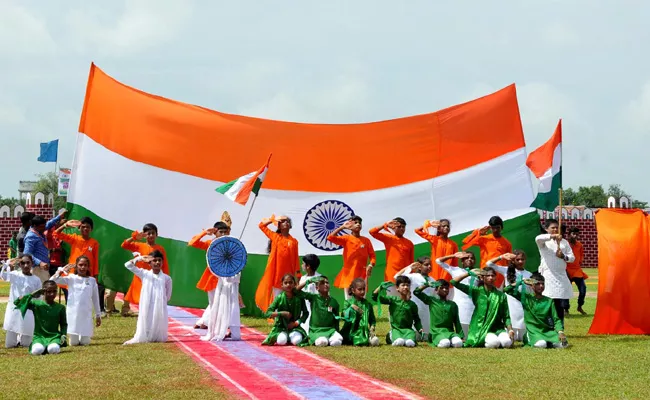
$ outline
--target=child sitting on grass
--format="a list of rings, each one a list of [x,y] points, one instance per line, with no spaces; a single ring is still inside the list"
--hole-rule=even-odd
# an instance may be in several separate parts
[[[282,278],[282,291],[279,295],[275,297],[265,314],[265,318],[275,318],[273,327],[267,338],[263,341],[262,345],[287,345],[289,341],[296,346],[304,346],[309,345],[309,339],[307,335],[300,325],[305,322],[309,314],[304,299],[296,292],[296,280],[293,274],[287,273]]]
[[[396,279],[397,292],[399,296],[389,296],[386,292],[388,287],[392,285],[392,282],[385,282],[377,288],[373,294],[373,298],[377,297],[380,303],[389,305],[390,321],[391,329],[387,337],[387,343],[396,346],[416,347],[416,332],[413,327],[422,335],[423,331],[421,321],[419,317],[417,305],[411,300],[410,279],[405,276],[398,276]]]
[[[315,283],[318,294],[306,292],[299,292],[299,295],[309,301],[310,307],[309,338],[310,342],[317,346],[339,346],[343,343],[343,338],[339,332],[339,323],[338,318],[340,309],[339,304],[336,299],[332,298],[329,293],[330,287],[329,279],[325,276],[313,277],[306,281],[300,284],[296,289],[300,291],[305,284]]]
[[[27,295],[17,299],[14,302],[15,307],[20,310],[23,318],[29,309],[33,312],[35,321],[34,334],[29,350],[32,355],[55,354],[60,353],[62,347],[66,347],[66,335],[67,331],[66,308],[64,305],[54,302],[58,291],[58,285],[53,280],[48,280],[43,283],[42,288],[33,293]],[[37,300],[33,298],[44,295],[44,300]]]
[[[434,283],[422,285],[414,290],[414,295],[429,307],[430,333],[428,337],[429,344],[434,347],[445,348],[454,347],[458,348],[463,346],[463,340],[464,336],[462,327],[459,318],[459,313],[457,304],[452,301],[447,300],[450,285],[446,280],[440,279]],[[429,286],[435,288],[437,296],[431,296],[424,293],[424,290]]]
[[[505,289],[506,293],[512,296],[521,302],[524,312],[524,318],[527,329],[524,339],[524,345],[539,348],[563,348],[568,346],[562,323],[557,314],[553,299],[542,295],[545,288],[545,281],[544,276],[538,273],[534,273],[531,277],[522,281],[527,285],[532,287],[533,294],[528,293],[525,287],[518,283],[513,283]]]
[[[365,298],[366,292],[366,283],[364,279],[360,278],[355,278],[348,289],[349,298],[345,301],[342,314],[345,321],[341,333],[344,339],[344,344],[350,344],[356,346],[377,346],[379,343],[379,339],[375,334],[376,321],[372,304]]]

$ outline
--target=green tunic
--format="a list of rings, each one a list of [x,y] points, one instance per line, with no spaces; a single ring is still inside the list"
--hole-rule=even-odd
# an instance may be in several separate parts
[[[392,342],[399,338],[416,341],[416,333],[413,329],[414,325],[416,330],[420,331],[422,326],[418,311],[417,305],[412,300],[404,300],[399,297],[386,295],[386,289],[381,289],[378,294],[379,303],[389,305],[390,323],[391,325],[390,338]]]
[[[20,310],[23,318],[28,310],[32,310],[34,315],[35,325],[33,339],[29,349],[31,351],[33,344],[40,343],[46,348],[45,353],[47,353],[47,345],[54,343],[58,344],[62,347],[66,347],[67,343],[61,340],[63,335],[67,334],[66,308],[63,304],[55,303],[49,304],[42,300],[38,299],[33,299],[32,295],[29,294],[14,301],[14,305]]]
[[[442,339],[447,339],[451,340],[453,337],[464,338],[464,333],[459,318],[459,313],[457,304],[452,301],[443,300],[437,297],[431,296],[423,292],[420,288],[416,288],[413,293],[418,298],[425,304],[429,305],[430,325],[430,332],[428,339],[429,344],[436,347]]]
[[[267,338],[263,341],[262,345],[275,345],[278,335],[282,332],[289,333],[294,332],[298,332],[304,337],[299,346],[305,346],[309,345],[309,338],[305,331],[299,325],[293,329],[289,330],[287,326],[289,322],[295,322],[304,323],[309,315],[304,299],[297,291],[294,291],[294,296],[288,299],[284,291],[275,298],[265,314],[265,318],[270,318],[271,314],[275,312],[287,311],[291,314],[291,318],[287,319],[281,316],[277,316],[273,327]]]
[[[523,341],[525,346],[533,346],[537,341],[544,340],[547,344],[560,343],[558,332],[563,330],[561,320],[558,318],[554,304],[553,299],[545,296],[539,298],[524,291],[520,291],[516,286],[508,286],[505,290],[506,293],[520,301],[524,311],[524,320],[527,331]]]
[[[345,301],[343,309],[344,323],[340,332],[344,339],[344,344],[351,344],[355,346],[368,346],[370,343],[370,328],[376,326],[376,321],[373,309],[373,305],[366,299],[357,300],[356,298],[352,297]],[[361,310],[358,312],[352,308],[353,304]]]
[[[300,296],[309,301],[310,307],[309,338],[312,343],[320,337],[330,338],[333,334],[339,330],[339,325],[338,316],[340,311],[340,307],[336,299],[329,297],[325,298],[318,294],[304,292],[300,292]]]
[[[506,295],[496,288],[490,291],[486,290],[484,286],[471,286],[452,280],[451,282],[456,288],[465,293],[471,298],[475,307],[470,324],[467,339],[465,343],[465,347],[484,347],[485,343],[485,339],[488,333],[493,333],[497,335],[505,331],[506,327],[511,324]]]

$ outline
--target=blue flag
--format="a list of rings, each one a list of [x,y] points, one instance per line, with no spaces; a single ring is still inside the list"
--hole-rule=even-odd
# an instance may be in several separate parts
[[[40,155],[37,160],[41,162],[57,162],[58,150],[58,139],[50,142],[44,143],[40,143]]]

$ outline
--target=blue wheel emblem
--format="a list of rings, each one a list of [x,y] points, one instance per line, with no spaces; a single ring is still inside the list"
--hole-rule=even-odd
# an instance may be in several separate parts
[[[227,236],[223,236],[212,241],[206,253],[206,257],[209,269],[215,275],[219,277],[230,277],[234,276],[243,270],[247,261],[247,252],[242,242],[233,237]]]
[[[303,228],[306,239],[315,247],[321,250],[328,251],[336,251],[342,247],[328,241],[327,238],[334,230],[348,220],[354,215],[354,211],[346,204],[337,200],[327,200],[314,205],[306,214],[303,224]],[[339,236],[345,234],[341,232]]]

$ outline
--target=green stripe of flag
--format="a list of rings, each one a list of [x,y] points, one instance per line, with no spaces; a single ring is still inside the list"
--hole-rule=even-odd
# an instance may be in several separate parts
[[[531,205],[531,206],[541,210],[550,211],[554,211],[559,204],[559,192],[562,186],[562,173],[561,169],[552,179],[551,190],[547,192],[539,192],[537,196]]]
[[[236,183],[237,179],[232,181],[231,181],[217,188],[216,187],[216,192],[223,194],[224,194]]]

